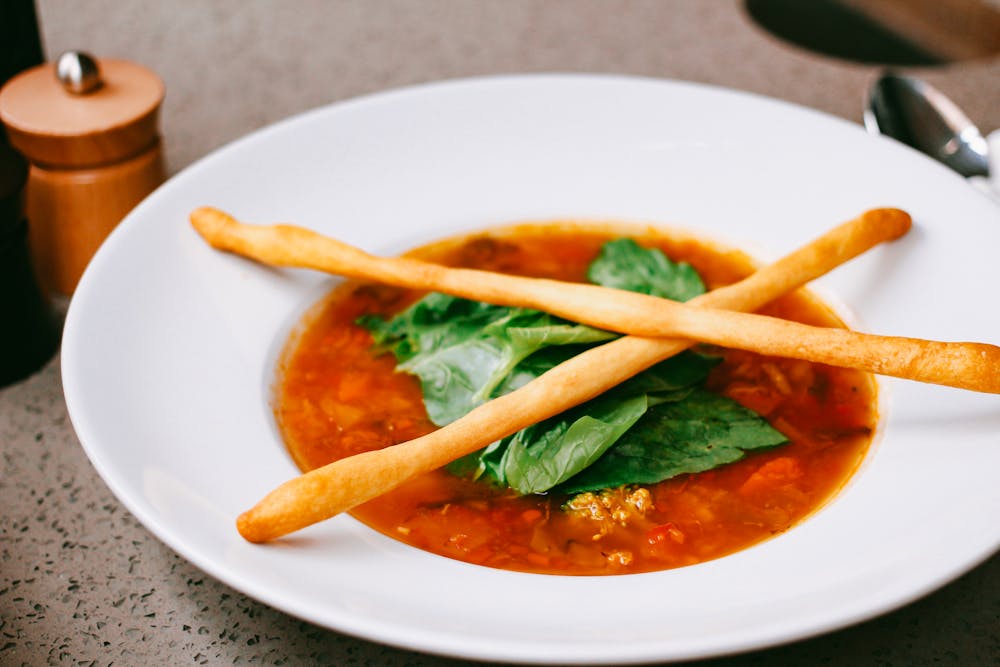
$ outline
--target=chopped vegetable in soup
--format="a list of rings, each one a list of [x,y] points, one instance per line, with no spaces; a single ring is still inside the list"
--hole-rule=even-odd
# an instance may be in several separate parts
[[[714,559],[752,545],[784,531],[825,503],[845,482],[866,452],[877,419],[874,382],[866,373],[744,352],[699,346],[645,372],[604,395],[358,507],[353,515],[388,536],[438,554],[491,567],[552,574],[616,574],[666,569]],[[337,459],[413,439],[455,419],[483,401],[516,388],[576,352],[617,336],[530,310],[505,308],[378,285],[344,282],[312,314],[286,350],[277,387],[276,414],[287,445],[299,467],[307,471]],[[744,256],[692,240],[644,231],[621,240],[612,228],[553,224],[523,226],[436,244],[414,254],[440,263],[558,279],[591,282],[683,300],[748,275],[752,266]],[[802,291],[774,302],[763,313],[823,326],[843,326],[827,308]]]

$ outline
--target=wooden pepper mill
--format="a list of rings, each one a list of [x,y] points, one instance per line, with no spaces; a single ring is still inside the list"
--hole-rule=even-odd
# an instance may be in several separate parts
[[[162,81],[149,70],[131,62],[109,59],[97,61],[80,51],[63,54],[56,64],[43,64],[15,76],[0,91],[0,119],[6,126],[11,144],[31,162],[26,195],[26,211],[30,226],[30,243],[36,269],[44,286],[66,295],[71,295],[94,252],[123,217],[166,178],[157,118],[164,93]]]

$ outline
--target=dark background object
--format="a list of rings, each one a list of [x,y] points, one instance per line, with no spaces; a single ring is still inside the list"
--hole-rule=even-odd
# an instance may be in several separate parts
[[[38,285],[30,259],[27,242],[27,221],[21,217],[16,223],[8,226],[5,221],[5,232],[0,239],[0,280],[3,284],[0,294],[0,307],[5,323],[0,329],[0,386],[11,384],[32,374],[47,362],[53,355],[59,341],[59,328],[58,321]]]
[[[0,46],[0,89],[10,79],[20,72],[43,62],[43,56],[36,12],[33,0],[1,0],[0,5]],[[22,208],[20,192],[26,181],[26,163],[10,147],[4,126],[0,123],[0,243],[4,242],[9,231],[19,224]]]
[[[771,33],[798,46],[830,56],[859,62],[898,65],[926,66],[944,64],[946,60],[905,39],[837,0],[745,0],[745,6],[751,18]]]
[[[3,0],[0,4],[0,44],[4,45],[0,52],[0,86],[18,73],[43,62],[43,56],[35,6],[33,0]]]
[[[5,133],[0,126],[0,312],[4,325],[0,327],[0,386],[6,386],[31,374],[50,359],[59,343],[59,327],[57,318],[41,290],[32,266],[27,241],[27,222],[23,215],[23,190],[27,179],[28,169],[26,161],[10,147]],[[43,61],[36,11],[32,0],[1,0],[0,5],[0,64],[0,87],[16,74]]]
[[[35,6],[33,0],[3,0],[0,4],[0,42],[3,46],[0,50],[0,88],[10,79],[20,72],[43,62],[43,56]],[[5,130],[0,125],[0,152],[9,149]]]

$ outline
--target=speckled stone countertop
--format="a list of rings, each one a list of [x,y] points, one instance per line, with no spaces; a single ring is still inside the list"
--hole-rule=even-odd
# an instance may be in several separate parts
[[[753,25],[739,0],[661,1],[519,0],[491,3],[474,0],[386,0],[270,2],[266,0],[165,3],[148,0],[37,0],[44,43],[50,58],[71,47],[137,61],[160,73],[167,87],[162,123],[170,171],[178,171],[211,150],[261,126],[315,106],[390,87],[446,78],[510,72],[569,71],[625,73],[705,82],[774,96],[859,122],[861,97],[877,68],[825,58],[783,43]],[[455,665],[471,663],[407,652],[325,630],[277,612],[213,580],[160,543],[121,506],[88,462],[67,419],[57,357],[37,374],[0,392],[0,665],[231,665]],[[785,647],[702,663],[717,665],[1000,665],[1000,558],[995,556],[960,579],[903,609],[861,625]],[[986,131],[1000,127],[1000,58],[914,71],[943,89]]]

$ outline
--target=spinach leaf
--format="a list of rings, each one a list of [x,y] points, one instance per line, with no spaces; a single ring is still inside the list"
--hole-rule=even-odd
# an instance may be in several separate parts
[[[588,268],[588,280],[599,285],[648,294],[680,301],[686,301],[705,292],[705,286],[697,272],[690,264],[673,262],[659,250],[643,248],[631,239],[621,238],[604,244],[598,256]]]
[[[721,360],[691,352],[685,352],[651,368],[600,396],[561,414],[525,429],[485,449],[480,456],[479,472],[523,494],[545,492],[572,477],[592,464],[611,447],[654,405],[682,400],[698,385],[704,382],[709,372]]]
[[[571,493],[630,484],[655,483],[685,473],[702,472],[743,458],[747,451],[775,446],[786,442],[787,438],[758,415],[730,399],[702,389],[695,389],[689,396],[678,402],[661,404],[651,408],[618,442],[593,464],[561,486],[560,491]]]
[[[741,458],[747,450],[778,445],[786,439],[755,414],[728,399],[710,393],[700,387],[719,359],[688,351],[652,367],[601,396],[497,442],[448,466],[454,473],[481,475],[524,494],[557,491],[574,492],[637,483],[654,483],[679,474],[706,470]],[[392,319],[365,317],[358,321],[370,329],[378,346],[396,355],[399,369],[419,376],[429,417],[437,425],[447,424],[488,399],[515,390],[583,350],[619,336],[533,310],[490,305],[432,292]],[[684,301],[705,292],[705,286],[691,265],[671,262],[660,250],[643,248],[627,238],[606,243],[588,270],[588,278],[594,283]]]
[[[490,305],[432,292],[389,321],[374,317],[362,318],[359,322],[371,330],[376,344],[394,354],[399,362],[398,369],[420,377],[428,417],[440,427],[455,420],[493,396],[520,362],[539,350],[553,346],[591,344],[615,338],[617,334],[569,322],[548,314],[533,310]]]
[[[583,351],[592,345],[572,344],[558,346],[546,347],[535,352],[517,364],[494,392],[494,396],[499,396],[513,391]]]
[[[520,431],[509,439],[502,461],[503,482],[521,494],[542,493],[591,465],[646,413],[649,405],[646,394],[623,398],[605,395],[589,402],[584,413],[577,416],[575,409],[552,421],[534,425]]]
[[[615,338],[617,334],[574,323],[534,310],[497,306],[437,293],[430,293],[388,321],[375,317],[363,317],[358,322],[370,330],[378,347],[393,353],[399,362],[399,370],[417,375],[420,379],[429,418],[440,427],[449,423],[491,398],[514,390],[589,346]],[[628,238],[606,243],[589,269],[590,278],[600,284],[634,290],[680,300],[689,298],[705,290],[697,274],[689,265],[672,263],[660,250],[642,248]]]

